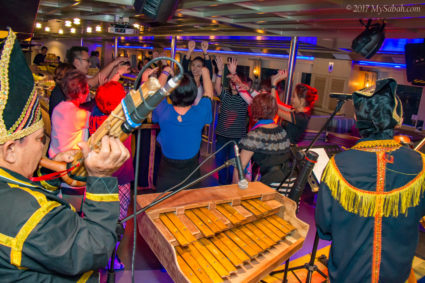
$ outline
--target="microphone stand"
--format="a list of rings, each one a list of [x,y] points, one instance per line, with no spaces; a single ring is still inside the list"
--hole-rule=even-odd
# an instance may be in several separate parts
[[[316,135],[310,144],[304,152],[300,152],[305,160],[305,165],[302,167],[310,167],[306,170],[302,170],[304,176],[299,176],[300,182],[297,181],[291,191],[290,197],[296,202],[298,208],[298,202],[301,195],[303,188],[302,183],[306,186],[304,181],[311,172],[315,163],[314,156],[317,160],[318,155],[308,155],[316,152],[310,152],[310,150],[316,142],[320,136],[323,131],[327,128],[330,122],[336,114],[342,107],[345,102],[351,98],[347,97],[338,97],[338,103],[335,109],[331,115],[327,120],[320,130]],[[315,264],[315,259],[319,241],[319,236],[316,228],[315,237],[309,262],[303,265],[289,268],[289,258],[286,262],[284,272],[283,283],[287,283],[287,275],[288,271],[292,271],[305,268],[308,272],[307,275],[306,282],[311,283],[313,271],[317,271],[325,280],[327,277]],[[277,271],[275,272],[271,272],[270,275],[283,272],[281,271]],[[300,283],[302,281],[297,277],[296,277]],[[308,161],[313,158],[313,162]],[[311,164],[307,164],[310,162]]]

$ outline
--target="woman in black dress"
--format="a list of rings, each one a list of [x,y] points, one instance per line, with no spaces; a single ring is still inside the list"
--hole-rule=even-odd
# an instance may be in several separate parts
[[[251,108],[252,116],[256,121],[255,125],[248,133],[246,137],[241,139],[238,146],[242,149],[240,155],[243,168],[245,168],[251,159],[260,167],[261,178],[261,182],[271,187],[277,188],[285,176],[286,168],[286,161],[289,156],[289,150],[290,142],[286,131],[280,126],[273,121],[278,111],[276,100],[273,96],[267,93],[263,93],[256,96],[253,100]],[[237,182],[237,174],[234,174],[233,182]]]

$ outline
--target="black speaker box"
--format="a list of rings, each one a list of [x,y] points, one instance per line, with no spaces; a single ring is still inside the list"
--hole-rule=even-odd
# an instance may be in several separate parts
[[[178,0],[134,0],[134,7],[137,13],[142,13],[153,20],[154,22],[158,22],[163,23],[170,19],[174,14],[178,4]]]
[[[378,51],[382,44],[385,38],[384,30],[385,24],[380,24],[378,23],[372,24],[370,19],[366,25],[361,20],[361,22],[366,28],[362,33],[353,40],[352,45],[352,50],[361,55],[367,59],[369,59]]]
[[[412,44],[405,44],[405,52],[406,70],[407,80],[413,84],[421,86],[425,86],[425,43],[416,43]]]

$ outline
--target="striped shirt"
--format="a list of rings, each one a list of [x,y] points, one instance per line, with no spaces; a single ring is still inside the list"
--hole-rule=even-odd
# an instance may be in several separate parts
[[[248,104],[244,100],[239,94],[233,95],[227,90],[223,90],[219,97],[221,101],[220,112],[218,119],[216,130],[216,134],[229,138],[241,138],[246,136],[247,130],[247,108]]]

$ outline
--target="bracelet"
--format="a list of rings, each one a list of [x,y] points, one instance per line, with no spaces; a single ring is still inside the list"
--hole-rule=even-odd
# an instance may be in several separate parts
[[[164,70],[163,69],[162,74],[164,74],[168,76],[170,76],[170,73]]]
[[[216,74],[217,77],[221,78],[222,76],[223,75]]]

